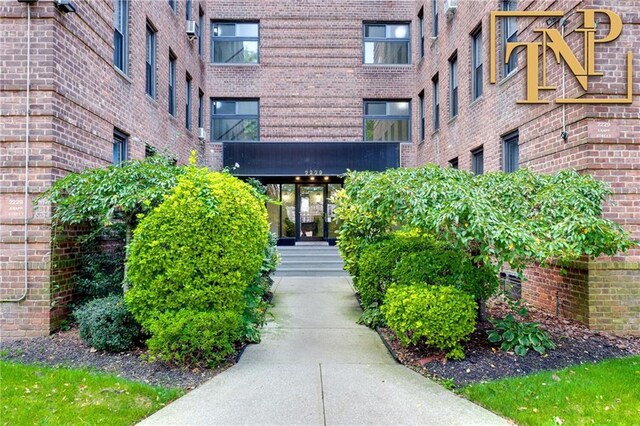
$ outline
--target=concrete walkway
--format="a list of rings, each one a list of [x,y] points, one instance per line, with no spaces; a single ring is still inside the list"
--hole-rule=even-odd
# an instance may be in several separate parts
[[[274,320],[264,329],[262,344],[248,346],[239,363],[143,421],[142,425],[201,425],[272,424],[349,425],[362,424],[379,425],[402,424],[437,425],[508,424],[505,420],[456,395],[433,382],[395,362],[376,333],[355,323],[360,313],[348,277],[279,277],[274,287]]]

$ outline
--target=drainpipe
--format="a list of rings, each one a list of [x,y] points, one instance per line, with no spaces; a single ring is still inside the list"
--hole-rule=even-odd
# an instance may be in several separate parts
[[[26,100],[25,123],[26,128],[25,133],[25,179],[23,208],[24,212],[23,220],[24,230],[24,282],[22,294],[18,298],[8,299],[0,299],[0,302],[11,302],[15,303],[23,301],[26,298],[28,290],[28,231],[29,217],[28,215],[29,191],[28,187],[29,183],[29,149],[30,127],[30,55],[31,45],[30,41],[31,27],[30,3],[27,3],[27,59],[26,82]]]
[[[568,134],[566,126],[566,105],[564,102],[562,105],[562,127],[561,138],[566,142],[568,138]],[[563,99],[566,99],[566,63],[567,62],[563,61],[562,66],[562,95]],[[559,25],[561,28],[561,34],[563,41],[565,34],[565,28],[568,21],[568,17],[564,17],[559,20]]]

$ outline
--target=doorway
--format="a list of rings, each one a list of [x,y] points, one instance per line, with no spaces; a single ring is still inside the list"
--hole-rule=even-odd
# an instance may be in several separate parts
[[[326,185],[312,184],[300,184],[298,187],[298,203],[297,207],[299,228],[297,236],[299,241],[320,241],[326,239],[326,234],[325,215],[326,205],[325,201],[326,197]]]

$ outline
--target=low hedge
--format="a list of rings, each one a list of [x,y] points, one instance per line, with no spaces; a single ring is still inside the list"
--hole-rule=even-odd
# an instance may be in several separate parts
[[[388,289],[381,311],[388,325],[396,334],[403,345],[424,343],[448,352],[446,357],[454,359],[461,359],[465,357],[461,343],[475,330],[476,306],[472,296],[452,287],[445,286],[393,285]]]
[[[79,335],[86,344],[96,349],[112,352],[121,352],[132,348],[135,344],[140,335],[140,327],[128,310],[121,295],[111,295],[106,297],[94,299],[74,310],[74,316],[78,324]]]

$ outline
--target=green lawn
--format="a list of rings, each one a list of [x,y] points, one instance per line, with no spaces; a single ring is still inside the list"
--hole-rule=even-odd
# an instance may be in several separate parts
[[[477,403],[522,425],[601,425],[605,424],[618,425],[640,425],[640,356],[610,360],[595,364],[570,367],[559,371],[539,373],[524,377],[507,379],[481,384],[470,385],[463,390],[463,394]]]
[[[182,390],[155,387],[122,379],[109,375],[77,370],[16,364],[0,361],[0,425],[92,425],[97,424],[120,425],[131,425],[158,410],[182,394]]]

